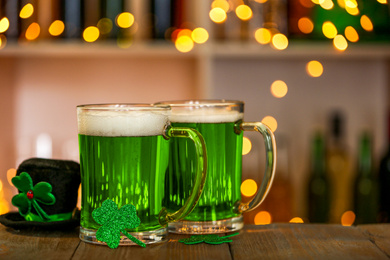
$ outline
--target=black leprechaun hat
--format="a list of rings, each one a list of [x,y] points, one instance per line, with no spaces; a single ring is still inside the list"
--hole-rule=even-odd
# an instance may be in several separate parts
[[[12,204],[18,208],[18,212],[11,212],[0,216],[0,222],[6,226],[17,228],[38,227],[52,229],[75,227],[79,225],[79,213],[76,206],[77,205],[78,191],[80,184],[80,166],[77,162],[66,160],[60,160],[37,158],[32,158],[24,161],[20,164],[17,170],[16,176],[12,178],[13,185],[18,189],[19,193],[12,198]]]

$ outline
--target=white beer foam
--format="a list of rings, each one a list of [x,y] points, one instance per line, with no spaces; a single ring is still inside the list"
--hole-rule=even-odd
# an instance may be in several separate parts
[[[168,116],[165,114],[141,111],[143,112],[135,111],[128,112],[110,111],[99,112],[93,111],[89,111],[87,112],[79,113],[78,118],[78,130],[79,134],[98,136],[154,136],[163,134],[164,128],[168,121]]]
[[[213,109],[209,107],[204,108],[199,108],[189,111],[181,110],[177,109],[177,110],[173,109],[169,118],[171,122],[186,123],[220,123],[235,122],[239,120],[243,119],[243,114],[238,111],[228,111],[217,109]]]

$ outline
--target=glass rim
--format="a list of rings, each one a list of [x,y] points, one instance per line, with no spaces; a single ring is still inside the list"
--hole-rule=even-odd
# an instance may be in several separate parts
[[[239,107],[244,105],[243,101],[236,100],[214,99],[190,99],[186,100],[161,101],[154,104],[162,107],[165,105],[167,105],[171,107],[230,107],[235,106]]]
[[[157,106],[153,104],[145,103],[102,103],[100,104],[87,104],[77,105],[77,109],[80,109],[84,111],[120,111],[124,112],[129,111],[168,111],[172,109],[169,105],[165,105]]]

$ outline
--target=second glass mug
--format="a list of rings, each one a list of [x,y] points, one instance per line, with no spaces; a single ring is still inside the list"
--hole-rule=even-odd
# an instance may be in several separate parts
[[[169,101],[161,102],[154,104],[164,106],[169,105],[172,109],[170,120],[173,126],[180,127],[188,127],[198,130],[202,135],[206,143],[208,163],[207,168],[207,180],[201,197],[197,205],[187,217],[177,222],[169,223],[169,231],[175,233],[197,234],[230,232],[243,228],[243,218],[242,213],[251,211],[262,203],[271,188],[275,172],[276,160],[276,146],[273,133],[266,125],[260,122],[243,122],[244,103],[240,101],[210,100],[186,100],[182,101]],[[169,201],[164,202],[169,211],[181,207],[183,202],[189,195],[189,190],[194,180],[196,159],[194,151],[186,140],[175,139],[171,143],[171,156],[169,168],[169,182],[167,186],[170,191]],[[243,131],[256,131],[263,135],[266,152],[266,167],[262,182],[257,193],[251,201],[245,203],[241,202],[242,153]]]
[[[131,235],[147,244],[164,241],[168,234],[167,223],[178,220],[186,216],[195,206],[200,196],[205,182],[206,166],[206,152],[203,137],[195,130],[183,127],[173,127],[169,125],[168,116],[171,107],[156,107],[145,104],[100,104],[96,105],[82,105],[77,107],[77,111],[82,192],[80,239],[86,242],[95,243],[102,243],[96,239],[96,233],[100,225],[93,219],[92,210],[101,207],[103,202],[107,199],[113,200],[120,208],[126,204],[134,205],[141,223],[137,228],[126,230]],[[177,138],[192,140],[197,156],[195,180],[190,190],[190,195],[182,205],[173,212],[168,212],[163,206],[167,192],[165,183],[169,157],[170,141]],[[119,245],[133,244],[133,242],[125,236],[121,235]]]

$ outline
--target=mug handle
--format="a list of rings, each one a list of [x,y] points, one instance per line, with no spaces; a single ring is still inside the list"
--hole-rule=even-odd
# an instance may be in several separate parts
[[[169,214],[165,207],[160,211],[159,216],[159,222],[161,226],[165,226],[168,223],[177,221],[187,216],[193,209],[196,205],[202,193],[206,178],[207,164],[207,155],[205,142],[202,135],[197,131],[193,129],[184,127],[176,127],[168,126],[165,130],[165,138],[169,139],[172,137],[185,138],[189,138],[194,142],[197,156],[197,169],[193,188],[189,196],[182,207],[175,212]]]
[[[250,201],[246,203],[239,201],[235,206],[235,211],[239,213],[248,212],[254,209],[262,203],[268,194],[270,189],[272,185],[275,174],[276,162],[276,144],[274,135],[270,128],[264,124],[260,122],[240,122],[238,126],[240,131],[256,131],[262,134],[264,141],[265,145],[266,157],[266,166],[265,171],[261,185],[257,193],[254,198]]]

